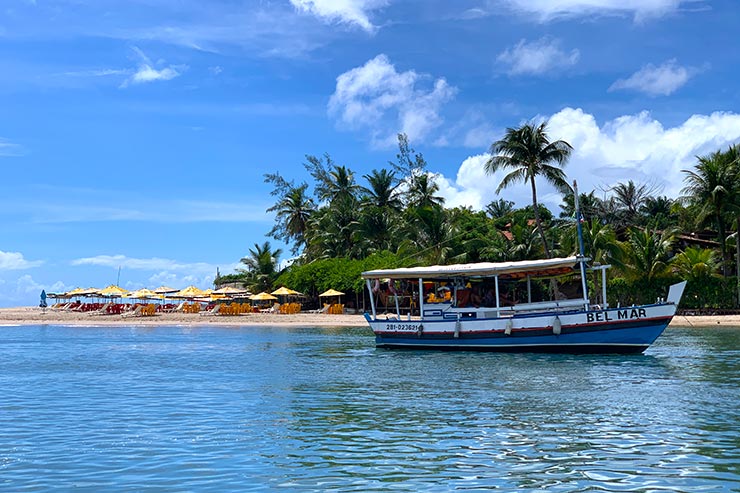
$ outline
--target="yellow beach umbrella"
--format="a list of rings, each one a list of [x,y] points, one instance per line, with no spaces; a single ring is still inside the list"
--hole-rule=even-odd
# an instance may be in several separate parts
[[[155,294],[165,294],[174,293],[178,291],[178,289],[169,287],[167,286],[161,286],[153,290]]]
[[[301,293],[294,290],[287,288],[283,286],[270,294],[280,296],[297,295]]]
[[[204,291],[192,285],[191,285],[171,295],[171,297],[176,298],[195,298],[204,296]]]
[[[219,294],[231,296],[248,294],[248,290],[245,289],[241,289],[229,286],[226,286],[213,291],[213,294]]]
[[[339,296],[341,296],[345,294],[345,293],[337,291],[333,289],[330,289],[320,294],[319,297]]]
[[[127,294],[126,297],[131,298],[139,299],[156,298],[160,298],[160,295],[159,295],[153,291],[146,288],[143,288],[136,291]]]
[[[125,295],[128,291],[118,286],[114,285],[110,285],[105,288],[97,292],[99,295],[107,297],[121,297]]]
[[[278,299],[274,296],[270,294],[265,292],[262,292],[255,295],[248,297],[252,300],[258,301],[273,300]]]

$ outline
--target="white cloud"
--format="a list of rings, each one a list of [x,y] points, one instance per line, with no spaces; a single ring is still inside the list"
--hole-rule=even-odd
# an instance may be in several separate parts
[[[580,56],[579,50],[574,49],[567,53],[560,48],[560,40],[545,37],[535,41],[529,42],[523,39],[513,47],[506,50],[497,57],[498,61],[508,66],[508,74],[513,75],[531,75],[552,74],[561,72],[577,63]]]
[[[48,293],[63,293],[74,288],[71,286],[67,286],[64,282],[60,281],[50,284],[36,282],[30,275],[25,274],[16,281],[15,290],[18,295],[40,294],[41,290],[44,290]]]
[[[52,75],[57,75],[69,77],[105,77],[115,75],[123,75],[131,72],[123,69],[93,69],[91,70],[68,71]]]
[[[717,112],[707,115],[694,115],[678,125],[667,128],[647,112],[622,116],[599,125],[594,117],[580,109],[566,108],[549,117],[548,134],[551,140],[562,139],[570,143],[575,149],[564,169],[570,180],[577,179],[581,191],[601,190],[628,180],[653,184],[660,188],[662,193],[671,197],[677,197],[684,185],[684,169],[692,169],[696,163],[696,157],[740,142],[740,113]],[[503,177],[502,172],[488,177],[483,171],[483,164],[489,155],[482,154],[469,157],[460,165],[456,178],[440,181],[442,195],[447,199],[447,205],[469,205],[479,209],[498,197],[494,192]],[[501,196],[522,206],[531,203],[531,192],[526,185],[518,185],[502,191]],[[548,185],[538,182],[538,198],[555,212],[559,212],[560,196]]]
[[[637,22],[648,18],[659,17],[675,11],[683,4],[696,2],[694,0],[502,0],[504,4],[517,11],[527,14],[537,15],[542,22],[558,17],[571,17],[593,15],[633,15]]]
[[[640,91],[652,96],[669,95],[684,85],[696,72],[696,70],[678,65],[677,60],[673,59],[656,66],[649,64],[645,65],[638,71],[626,79],[620,79],[613,83],[609,91],[624,89]]]
[[[71,265],[78,266],[87,265],[109,267],[117,269],[121,267],[126,269],[137,270],[164,271],[183,271],[195,274],[215,273],[217,265],[202,262],[190,263],[179,262],[175,260],[155,257],[151,258],[132,258],[119,254],[117,255],[101,255],[90,257],[76,259],[71,261]]]
[[[0,251],[0,270],[20,270],[33,268],[42,265],[44,261],[30,261],[25,259],[22,253],[18,252],[10,252]]]
[[[150,288],[165,285],[180,288],[190,285],[203,286],[212,286],[218,268],[222,274],[234,272],[238,268],[243,265],[239,263],[226,263],[218,265],[204,262],[181,262],[176,260],[163,258],[133,258],[118,254],[120,255],[102,255],[77,259],[70,261],[73,266],[87,266],[108,267],[115,270],[121,268],[125,271],[141,271],[142,275],[133,275],[134,279],[124,284],[127,289],[138,289],[144,287]]]
[[[0,138],[0,157],[7,156],[18,156],[22,154],[22,148],[18,145],[11,142],[6,139]]]
[[[444,78],[437,79],[430,90],[417,87],[427,77],[414,71],[398,72],[386,55],[381,54],[365,63],[338,76],[335,92],[331,97],[328,106],[329,113],[350,129],[367,129],[371,131],[374,144],[381,146],[394,145],[396,132],[405,132],[411,141],[421,141],[444,122],[439,114],[441,106],[454,97],[457,91],[455,87],[449,85]],[[388,115],[396,117],[396,123],[388,123]]]
[[[387,0],[290,0],[292,5],[298,10],[310,13],[329,22],[336,21],[361,27],[364,31],[373,32],[376,27],[370,21],[368,12],[387,5]]]
[[[157,65],[163,65],[162,60],[155,64],[139,48],[135,47],[133,49],[140,59],[140,62],[136,71],[121,84],[121,87],[124,88],[131,84],[140,84],[158,81],[165,81],[173,79],[179,76],[188,67],[184,65],[175,66],[171,65],[159,69],[153,68]]]

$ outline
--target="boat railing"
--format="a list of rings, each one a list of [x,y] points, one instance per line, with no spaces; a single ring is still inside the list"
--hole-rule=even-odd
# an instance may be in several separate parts
[[[504,316],[519,313],[539,312],[548,311],[561,311],[584,307],[586,303],[583,299],[568,299],[564,300],[559,300],[523,303],[512,306],[501,307],[497,310]]]

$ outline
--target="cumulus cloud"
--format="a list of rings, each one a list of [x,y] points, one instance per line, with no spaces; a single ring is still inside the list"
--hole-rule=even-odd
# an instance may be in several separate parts
[[[559,40],[545,37],[535,41],[529,42],[523,39],[513,47],[507,49],[498,56],[497,60],[508,67],[507,72],[511,75],[537,75],[558,73],[576,64],[580,56],[579,50],[574,49],[567,53],[561,49]]]
[[[25,274],[16,281],[15,290],[18,295],[31,294],[35,295],[40,294],[41,290],[45,290],[48,293],[63,293],[74,288],[71,286],[67,286],[63,281],[57,281],[51,284],[44,283],[40,283],[34,280],[31,275]]]
[[[10,252],[0,251],[0,270],[22,270],[37,267],[43,264],[43,261],[38,260],[36,261],[30,261],[25,259],[23,254],[19,252]]]
[[[581,190],[586,192],[608,188],[619,182],[630,180],[654,184],[670,197],[677,197],[684,185],[684,169],[692,169],[696,163],[696,157],[740,142],[740,114],[719,111],[708,115],[693,115],[676,126],[666,127],[647,112],[621,116],[599,125],[593,116],[578,108],[566,108],[549,117],[548,134],[551,140],[564,139],[574,147],[572,157],[564,168],[570,180],[577,179]],[[500,173],[490,177],[483,172],[483,164],[488,158],[487,153],[469,157],[462,162],[454,179],[444,178],[440,188],[449,205],[465,205],[480,209],[497,197],[494,192],[504,175]],[[518,185],[501,192],[501,196],[522,206],[531,203],[531,191],[524,185]],[[552,188],[542,183],[538,183],[538,198],[555,212],[559,211],[560,197]]]
[[[297,10],[309,13],[323,20],[331,22],[339,22],[358,26],[364,30],[370,32],[374,31],[375,27],[370,20],[369,13],[374,10],[387,5],[387,0],[290,0],[292,4]]]
[[[620,79],[613,83],[608,91],[623,90],[633,90],[645,93],[651,96],[669,95],[681,87],[695,74],[696,70],[678,65],[676,60],[672,59],[658,66],[652,64],[648,64],[644,66],[638,71],[626,79]]]
[[[542,22],[559,17],[571,17],[593,15],[633,15],[635,20],[639,21],[649,18],[659,17],[675,11],[683,4],[692,3],[696,0],[503,0],[504,4],[517,11],[527,14],[535,14]]]
[[[338,120],[340,126],[355,130],[366,129],[371,132],[373,143],[379,146],[394,145],[396,132],[405,132],[412,141],[421,141],[441,125],[443,121],[439,113],[442,105],[452,99],[458,90],[454,87],[449,85],[443,77],[434,81],[430,89],[421,87],[424,80],[430,78],[411,70],[399,73],[386,55],[380,54],[363,65],[352,69],[338,76],[335,91],[331,97],[328,106],[329,114]],[[387,121],[394,118],[395,122]]]

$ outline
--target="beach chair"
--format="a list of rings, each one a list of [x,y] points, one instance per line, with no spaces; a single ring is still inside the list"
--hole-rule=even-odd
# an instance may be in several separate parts
[[[108,302],[97,309],[92,311],[88,312],[89,315],[108,315],[109,313],[109,308],[113,306],[113,302]]]
[[[185,311],[186,302],[184,301],[180,303],[180,304],[173,308],[171,308],[168,310],[166,311],[174,313],[183,312]]]
[[[280,303],[276,303],[270,308],[260,310],[261,312],[266,313],[279,313],[280,309]]]
[[[308,313],[321,314],[327,314],[329,310],[331,305],[327,304],[324,304],[323,308],[313,310],[309,310]]]
[[[142,312],[144,307],[143,305],[137,305],[134,310],[127,312],[122,313],[122,317],[124,318],[133,317],[138,317],[143,316]]]
[[[217,304],[214,306],[209,310],[204,311],[199,313],[201,317],[202,316],[206,316],[217,315],[221,310],[222,306],[221,304]]]

